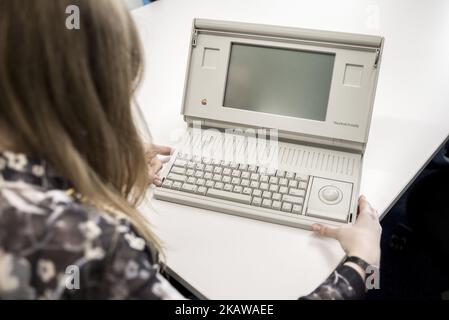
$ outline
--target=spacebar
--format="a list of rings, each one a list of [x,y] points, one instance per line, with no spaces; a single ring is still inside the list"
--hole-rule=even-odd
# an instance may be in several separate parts
[[[206,194],[206,196],[207,196],[220,199],[232,201],[247,204],[251,204],[251,196],[247,195],[230,192],[214,189],[209,189]]]

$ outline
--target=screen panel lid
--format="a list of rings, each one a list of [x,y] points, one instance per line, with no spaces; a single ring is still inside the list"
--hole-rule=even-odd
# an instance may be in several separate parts
[[[233,22],[202,19],[194,19],[191,48],[186,79],[182,113],[188,121],[197,120],[224,127],[257,127],[278,129],[280,136],[285,135],[292,139],[308,137],[321,142],[334,144],[338,141],[357,144],[362,147],[367,142],[384,38],[377,36]],[[315,110],[324,106],[314,105],[315,101],[326,104],[322,110]],[[319,116],[306,116],[312,113]],[[263,61],[257,66],[257,60]],[[309,91],[316,92],[315,97]],[[284,96],[279,93],[280,89]]]

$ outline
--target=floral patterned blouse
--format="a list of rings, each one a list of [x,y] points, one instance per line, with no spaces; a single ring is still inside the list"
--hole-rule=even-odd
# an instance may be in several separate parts
[[[1,152],[0,157],[0,299],[184,299],[160,273],[160,267],[146,243],[133,229],[127,220],[112,217],[91,206],[81,203],[69,196],[65,191],[71,186],[66,180],[58,176],[45,161],[10,152]],[[339,266],[325,282],[312,293],[302,299],[351,299],[364,297],[365,283],[356,271],[346,266]]]

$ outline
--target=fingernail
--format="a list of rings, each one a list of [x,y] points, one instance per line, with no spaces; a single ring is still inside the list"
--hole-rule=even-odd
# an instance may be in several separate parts
[[[322,225],[314,224],[312,227],[313,231],[318,232],[320,231],[322,227],[320,226]]]

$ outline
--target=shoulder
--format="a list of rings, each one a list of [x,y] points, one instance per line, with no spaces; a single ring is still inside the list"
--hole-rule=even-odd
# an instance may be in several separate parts
[[[40,241],[66,243],[70,242],[74,245],[81,241],[92,240],[100,237],[105,233],[110,236],[115,233],[128,228],[129,224],[123,219],[114,218],[103,212],[91,206],[78,202],[61,190],[45,190],[31,186],[21,186],[16,184],[12,187],[7,186],[0,189],[0,227],[3,231],[0,237],[0,242],[4,249],[15,250],[20,250],[26,247],[32,246]]]
[[[66,292],[64,283],[67,268],[76,268],[82,272],[82,278],[87,282],[83,285],[95,286],[99,281],[96,274],[104,274],[108,269],[108,276],[132,272],[133,264],[128,261],[145,263],[147,269],[157,273],[157,265],[152,264],[151,255],[145,241],[134,232],[128,220],[115,218],[93,207],[75,201],[62,190],[43,190],[39,188],[16,185],[12,187],[7,186],[0,189],[0,265],[6,265],[4,277],[15,280],[9,290],[8,297],[51,298],[61,298]],[[8,292],[3,286],[0,278],[0,292]],[[72,293],[78,295],[83,291],[77,291]]]

